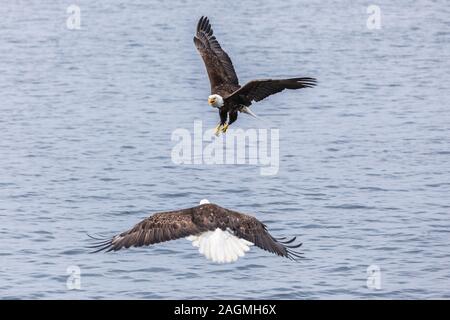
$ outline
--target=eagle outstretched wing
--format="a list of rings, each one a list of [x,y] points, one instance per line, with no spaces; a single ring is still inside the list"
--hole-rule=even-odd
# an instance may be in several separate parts
[[[253,243],[258,247],[262,249],[280,256],[290,258],[288,259],[296,260],[302,257],[301,253],[291,250],[300,247],[303,243],[293,244],[297,237],[287,240],[285,238],[277,239],[271,236],[268,231],[266,225],[259,221],[255,217],[231,211],[229,213],[229,227],[237,237],[242,238]]]
[[[198,22],[196,34],[194,38],[194,43],[202,58],[205,64],[211,85],[211,93],[215,93],[217,88],[224,84],[229,84],[238,85],[238,79],[231,60],[226,52],[221,47],[215,36],[214,37],[212,28],[208,18],[202,16]]]
[[[316,79],[307,77],[301,78],[280,79],[276,80],[270,79],[252,80],[225,98],[225,100],[233,100],[237,104],[250,105],[254,101],[258,102],[269,96],[287,89],[297,89],[314,87],[316,84]]]
[[[204,231],[192,222],[192,214],[193,208],[181,210],[157,213],[149,217],[138,223],[132,228],[113,237],[108,239],[101,239],[90,237],[96,240],[102,240],[90,248],[97,249],[93,252],[105,251],[116,251],[124,248],[146,246],[153,244],[181,238]]]

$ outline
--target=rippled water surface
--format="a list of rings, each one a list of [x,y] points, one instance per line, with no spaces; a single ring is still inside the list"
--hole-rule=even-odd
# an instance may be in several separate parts
[[[143,1],[76,1],[81,9],[81,30],[67,30],[66,23],[68,2],[45,1],[6,1],[0,7],[0,136],[0,297],[5,298],[381,298],[450,298],[450,111],[450,9],[446,1],[415,1],[406,5],[389,1],[376,1],[381,9],[381,30],[369,30],[366,26],[368,4],[364,1],[245,1],[245,5],[198,1],[181,2]],[[230,55],[243,83],[254,78],[312,76],[320,79],[318,88],[276,95],[254,106],[264,123],[241,115],[235,128],[280,128],[280,169],[276,176],[263,176],[255,165],[175,165],[171,159],[171,133],[178,128],[193,129],[194,120],[202,120],[205,128],[215,127],[219,116],[205,103],[210,89],[202,62],[191,41],[199,16],[209,15],[218,39]],[[87,233],[114,235],[154,212],[196,205],[203,198],[254,215],[266,223],[275,236],[299,235],[306,259],[297,264],[254,248],[234,265],[217,265],[209,263],[184,239],[155,246],[112,253],[89,254]],[[381,268],[381,290],[368,289],[366,269],[373,264]],[[67,267],[78,266],[81,270],[81,290],[67,290]]]

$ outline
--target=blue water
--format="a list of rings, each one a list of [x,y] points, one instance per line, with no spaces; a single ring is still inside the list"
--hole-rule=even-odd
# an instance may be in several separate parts
[[[450,8],[445,0],[405,2],[377,1],[381,9],[381,30],[367,29],[367,1],[271,1],[228,4],[224,1],[155,2],[145,1],[75,1],[81,8],[81,30],[69,30],[66,26],[68,2],[42,1],[5,1],[0,8],[0,244],[0,298],[185,298],[358,298],[450,298],[450,104]],[[318,88],[279,94],[255,105],[253,109],[265,122],[241,115],[235,128],[280,128],[280,169],[276,176],[262,176],[257,165],[175,165],[171,159],[171,134],[177,127],[192,130],[194,120],[202,120],[205,127],[214,128],[219,116],[205,103],[210,89],[203,65],[192,43],[196,22],[202,14],[210,17],[218,39],[231,56],[242,83],[255,78],[301,76],[313,76],[320,80]],[[236,210],[249,213],[264,221],[275,236],[299,235],[306,258],[298,264],[254,248],[234,265],[216,265],[208,262],[184,239],[155,246],[111,253],[89,254],[87,233],[111,235],[127,229],[153,212],[194,206],[203,198]],[[81,290],[67,290],[67,267],[78,266],[81,270]],[[366,270],[371,264],[381,268],[381,289],[368,288]]]

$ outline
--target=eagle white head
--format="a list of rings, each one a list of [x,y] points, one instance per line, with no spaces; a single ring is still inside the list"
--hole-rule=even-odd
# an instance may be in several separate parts
[[[202,199],[199,204],[201,205],[206,204],[210,204],[210,202],[206,199]]]
[[[213,107],[215,108],[219,108],[223,106],[224,105],[224,101],[222,97],[221,96],[217,94],[213,94],[208,97],[208,104]]]

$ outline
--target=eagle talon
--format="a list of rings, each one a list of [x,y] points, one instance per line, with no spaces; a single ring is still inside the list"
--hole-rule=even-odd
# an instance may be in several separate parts
[[[224,134],[227,130],[229,126],[229,124],[225,124],[222,128],[222,131]]]
[[[215,136],[219,136],[223,126],[224,125],[220,124],[215,128]]]

